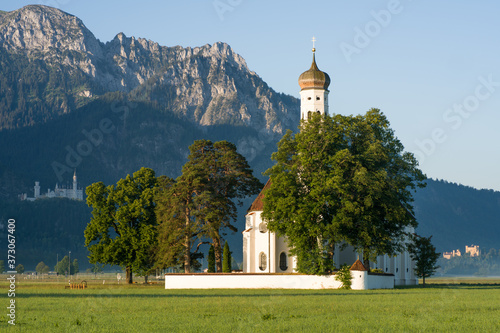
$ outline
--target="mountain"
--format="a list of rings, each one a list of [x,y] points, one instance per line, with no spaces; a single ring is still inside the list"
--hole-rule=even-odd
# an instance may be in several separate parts
[[[191,48],[161,46],[157,43],[140,38],[127,37],[121,32],[110,42],[102,43],[88,30],[80,19],[57,9],[39,5],[29,5],[18,10],[0,14],[0,130],[26,127],[48,121],[66,113],[70,113],[109,92],[123,92],[133,100],[151,103],[158,111],[172,113],[201,126],[228,124],[249,127],[257,130],[282,134],[285,129],[296,127],[299,115],[297,99],[274,91],[255,73],[249,70],[244,59],[223,42]]]

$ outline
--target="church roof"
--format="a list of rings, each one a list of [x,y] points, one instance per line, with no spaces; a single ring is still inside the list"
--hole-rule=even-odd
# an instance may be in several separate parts
[[[266,183],[264,187],[259,194],[250,207],[247,212],[259,211],[263,211],[263,204],[264,192],[269,188],[271,184],[271,180],[269,179]]]
[[[330,84],[330,79],[329,75],[325,72],[321,71],[318,67],[315,60],[315,49],[313,49],[313,61],[309,70],[306,71],[301,74],[298,81],[300,86],[302,90],[307,89],[323,89],[327,90]]]
[[[359,259],[357,260],[356,260],[354,264],[350,267],[350,270],[359,271],[368,271],[368,270]]]

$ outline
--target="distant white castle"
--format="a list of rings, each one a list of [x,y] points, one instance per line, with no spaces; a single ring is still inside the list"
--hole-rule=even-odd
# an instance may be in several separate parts
[[[78,185],[76,173],[76,169],[73,178],[73,184],[72,188],[59,187],[57,183],[54,190],[48,189],[47,193],[41,195],[41,189],[39,181],[35,181],[34,192],[34,197],[28,197],[26,193],[20,195],[20,199],[23,200],[33,201],[40,198],[67,198],[77,200],[83,200],[83,189],[78,189]]]

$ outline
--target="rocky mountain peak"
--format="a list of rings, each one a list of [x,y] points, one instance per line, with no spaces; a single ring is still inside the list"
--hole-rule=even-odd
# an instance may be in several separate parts
[[[25,126],[52,119],[56,115],[71,112],[104,94],[118,91],[128,95],[130,99],[155,105],[159,112],[168,112],[201,126],[222,125],[233,125],[249,127],[267,133],[281,133],[287,128],[295,128],[299,117],[298,100],[276,93],[255,73],[249,70],[245,60],[226,43],[218,42],[197,47],[165,46],[144,38],[128,37],[122,32],[106,44],[99,42],[79,18],[54,8],[31,4],[16,11],[0,13],[0,48],[7,52],[0,52],[0,63],[6,63],[4,76],[11,78],[11,82],[0,87],[0,116],[5,113],[4,122],[0,121],[0,129]],[[27,78],[29,82],[19,85],[17,83]],[[16,92],[10,91],[8,87],[15,87]]]
[[[237,65],[234,67],[241,69],[249,70],[247,66],[246,62],[243,57],[233,51],[233,49],[226,43],[221,42],[217,42],[212,45],[206,45],[206,49],[204,50],[203,55],[207,57],[212,57],[222,59],[228,61],[233,65]]]
[[[79,18],[55,8],[41,5],[29,5],[11,12],[5,12],[0,18],[0,46],[9,51],[19,51],[27,54],[38,53],[40,52],[50,54],[56,50],[59,52],[66,50],[80,52],[95,56],[102,56],[102,52],[100,43],[90,31],[85,26]]]

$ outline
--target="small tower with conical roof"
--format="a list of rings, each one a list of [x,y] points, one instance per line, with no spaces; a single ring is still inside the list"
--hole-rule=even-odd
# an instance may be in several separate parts
[[[330,84],[330,78],[328,74],[320,70],[317,65],[315,59],[315,54],[316,50],[313,43],[313,59],[310,69],[301,74],[298,81],[301,88],[300,94],[301,98],[301,119],[306,120],[314,113],[324,114],[328,114],[328,96],[329,92],[328,88]],[[316,40],[313,37],[313,42]]]
[[[77,183],[76,168],[74,171],[73,179],[73,183],[72,198],[74,199],[78,199],[78,194]]]

